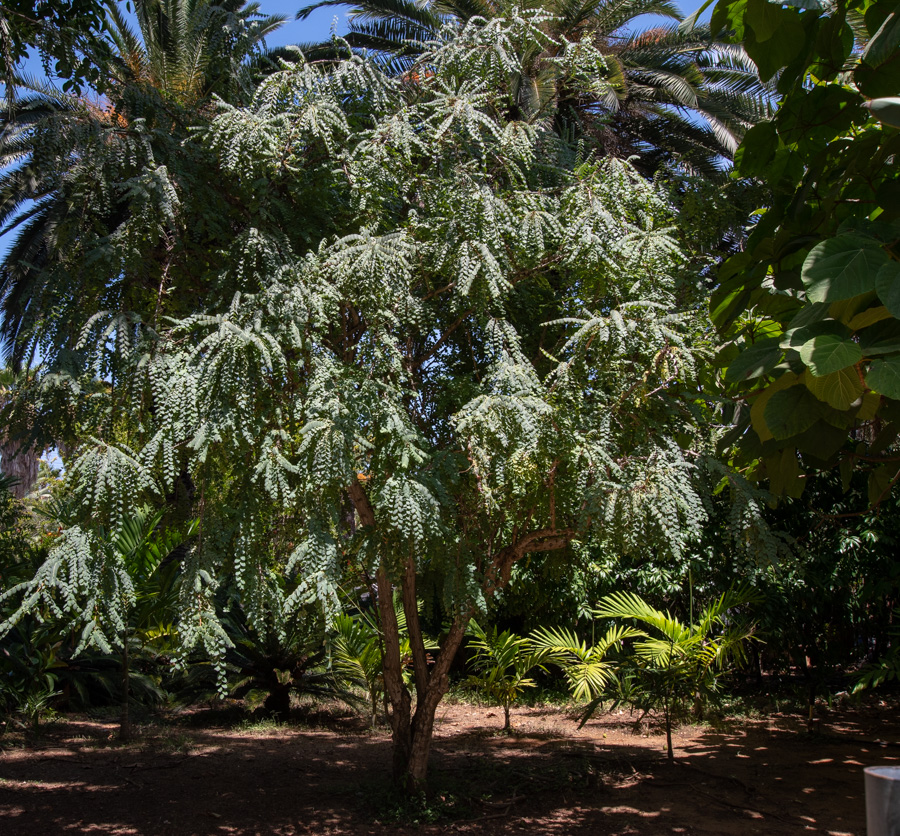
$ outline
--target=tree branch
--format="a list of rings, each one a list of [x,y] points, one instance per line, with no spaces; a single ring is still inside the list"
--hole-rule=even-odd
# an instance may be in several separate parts
[[[360,519],[362,527],[375,527],[376,521],[373,507],[358,477],[355,477],[347,488],[348,494]]]
[[[465,320],[470,315],[474,312],[474,309],[470,308],[458,317],[440,337],[428,352],[421,358],[415,362],[414,366],[417,368],[421,366],[437,353],[437,352],[447,339]]]
[[[417,702],[423,698],[428,685],[428,678],[427,659],[418,611],[416,588],[416,568],[413,560],[410,556],[406,562],[404,581],[401,588],[403,606],[406,617],[413,663],[414,678],[417,698]]]
[[[549,551],[564,548],[576,534],[573,529],[543,528],[523,535],[514,543],[501,549],[496,553],[488,570],[483,585],[483,589],[486,595],[492,595],[496,590],[505,586],[509,581],[513,565],[527,553]]]

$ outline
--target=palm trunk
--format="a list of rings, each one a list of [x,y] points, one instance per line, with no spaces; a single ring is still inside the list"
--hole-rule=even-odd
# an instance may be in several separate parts
[[[504,723],[503,732],[510,733],[511,729],[510,714],[510,706],[507,702],[503,705],[505,722]]]
[[[17,480],[10,490],[20,500],[30,493],[38,478],[39,466],[39,453],[33,449],[24,449],[19,445],[5,437],[0,442],[0,472]]]

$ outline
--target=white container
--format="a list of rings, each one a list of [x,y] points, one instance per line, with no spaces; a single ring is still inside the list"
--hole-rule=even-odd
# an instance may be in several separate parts
[[[865,786],[867,829],[868,836],[900,836],[900,766],[874,766],[865,769]]]

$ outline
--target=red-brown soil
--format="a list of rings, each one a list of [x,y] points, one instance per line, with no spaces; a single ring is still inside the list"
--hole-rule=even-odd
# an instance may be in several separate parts
[[[390,743],[385,730],[367,731],[356,718],[334,716],[281,727],[214,727],[215,712],[177,718],[142,728],[142,738],[126,745],[115,741],[115,724],[79,718],[55,724],[26,740],[11,733],[0,739],[0,835],[43,836],[72,833],[165,836],[249,834],[498,834],[502,833],[635,835],[666,834],[864,834],[863,766],[900,762],[900,738],[894,712],[876,702],[863,709],[829,712],[816,733],[809,734],[801,717],[777,714],[763,720],[733,721],[723,728],[683,727],[676,734],[676,763],[666,762],[663,737],[656,731],[634,734],[627,713],[602,716],[579,731],[573,718],[554,708],[516,709],[513,736],[498,735],[502,711],[463,704],[441,706],[432,761],[432,798],[401,810],[389,784]]]

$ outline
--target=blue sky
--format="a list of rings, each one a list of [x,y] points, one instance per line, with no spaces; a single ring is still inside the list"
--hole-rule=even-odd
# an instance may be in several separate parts
[[[314,43],[326,40],[330,37],[332,25],[335,25],[338,35],[347,32],[347,10],[351,7],[330,7],[316,11],[303,21],[295,20],[295,13],[313,0],[260,0],[260,11],[264,14],[281,14],[288,18],[287,22],[266,41],[269,47],[300,43]],[[635,28],[641,29],[662,23],[672,22],[649,14],[635,20]],[[29,59],[25,65],[26,71],[39,76],[44,75],[41,65],[36,56]],[[685,0],[680,6],[685,15],[691,14],[702,4],[703,0]],[[0,84],[0,92],[4,86]],[[708,12],[704,17],[708,18]]]
[[[346,10],[340,7],[332,7],[319,10],[303,21],[292,20],[297,11],[313,0],[260,0],[261,11],[265,14],[282,14],[291,19],[268,40],[268,46],[274,46],[302,42],[317,42],[327,39],[330,35],[332,23],[336,18],[338,35],[346,31]],[[687,0],[682,5],[678,3],[685,15],[693,13],[702,4],[702,0]],[[662,20],[651,15],[638,20],[639,28],[649,27]]]

